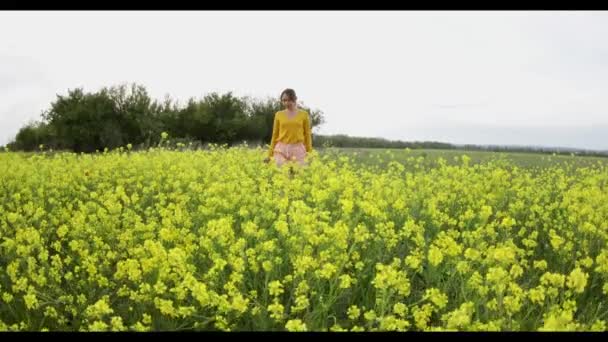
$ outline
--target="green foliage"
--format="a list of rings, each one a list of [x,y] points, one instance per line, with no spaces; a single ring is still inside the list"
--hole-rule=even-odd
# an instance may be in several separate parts
[[[41,143],[50,148],[80,152],[93,152],[97,150],[114,149],[131,144],[137,148],[144,148],[157,145],[160,141],[160,132],[168,132],[171,137],[192,143],[195,147],[207,144],[224,144],[233,145],[248,141],[257,145],[270,143],[274,114],[282,108],[280,102],[270,98],[262,100],[236,96],[229,92],[224,94],[214,93],[207,94],[201,99],[191,98],[182,106],[168,96],[161,102],[150,97],[145,87],[135,84],[103,88],[96,92],[86,92],[81,88],[69,90],[67,95],[58,95],[48,110],[44,111],[40,122],[31,123],[21,129],[13,142],[7,145],[10,149],[30,151],[36,150]],[[324,123],[323,112],[313,109],[300,105],[310,113],[312,127],[314,128]]]

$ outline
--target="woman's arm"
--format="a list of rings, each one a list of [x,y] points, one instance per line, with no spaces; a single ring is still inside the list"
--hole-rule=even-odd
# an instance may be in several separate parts
[[[273,127],[273,132],[271,140],[269,155],[268,155],[270,158],[273,157],[274,148],[277,142],[277,141],[279,134],[279,132],[278,111],[274,116]]]
[[[312,136],[311,132],[309,115],[307,112],[304,121],[304,141],[307,153],[312,151]]]

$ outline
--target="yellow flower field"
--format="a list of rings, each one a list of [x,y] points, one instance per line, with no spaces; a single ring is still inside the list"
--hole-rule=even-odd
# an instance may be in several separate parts
[[[158,149],[132,153],[129,149],[94,154],[0,153],[0,330],[66,331],[251,330],[327,331],[548,330],[605,330],[608,317],[608,170],[605,165],[576,168],[557,166],[536,170],[520,168],[501,160],[472,165],[464,154],[455,166],[441,162],[434,168],[417,167],[422,159],[412,157],[404,164],[393,162],[380,169],[353,164],[349,158],[315,154],[308,165],[291,176],[287,168],[261,162],[267,150],[218,147],[203,151],[177,151]]]

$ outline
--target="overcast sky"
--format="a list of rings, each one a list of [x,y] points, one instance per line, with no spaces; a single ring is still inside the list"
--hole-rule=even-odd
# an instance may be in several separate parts
[[[58,95],[78,87],[94,92],[102,87],[134,82],[144,85],[154,98],[162,99],[167,94],[181,101],[216,91],[263,98],[269,96],[277,97],[285,87],[293,88],[304,103],[325,113],[326,122],[317,132],[321,134],[343,134],[413,141],[428,140],[456,143],[558,146],[608,150],[608,12],[561,11],[385,12],[336,11],[166,12],[153,11],[131,12],[10,12],[0,12],[0,145],[7,144],[28,121],[40,119],[40,114]]]

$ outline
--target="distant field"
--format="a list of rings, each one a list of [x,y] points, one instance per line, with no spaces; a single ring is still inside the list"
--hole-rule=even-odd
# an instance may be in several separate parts
[[[424,149],[416,150],[396,149],[361,148],[330,148],[319,151],[323,154],[329,153],[344,156],[348,156],[350,160],[358,164],[377,165],[380,167],[386,166],[391,160],[407,164],[408,158],[415,159],[423,158],[423,164],[427,167],[437,167],[439,158],[443,158],[447,165],[454,165],[461,164],[461,156],[466,155],[471,158],[470,163],[472,165],[482,163],[486,163],[493,160],[502,160],[519,167],[532,169],[553,166],[569,166],[573,168],[588,167],[595,165],[608,165],[608,158],[604,157],[574,156],[556,155],[536,153],[487,152],[483,151],[449,150],[438,150]]]

